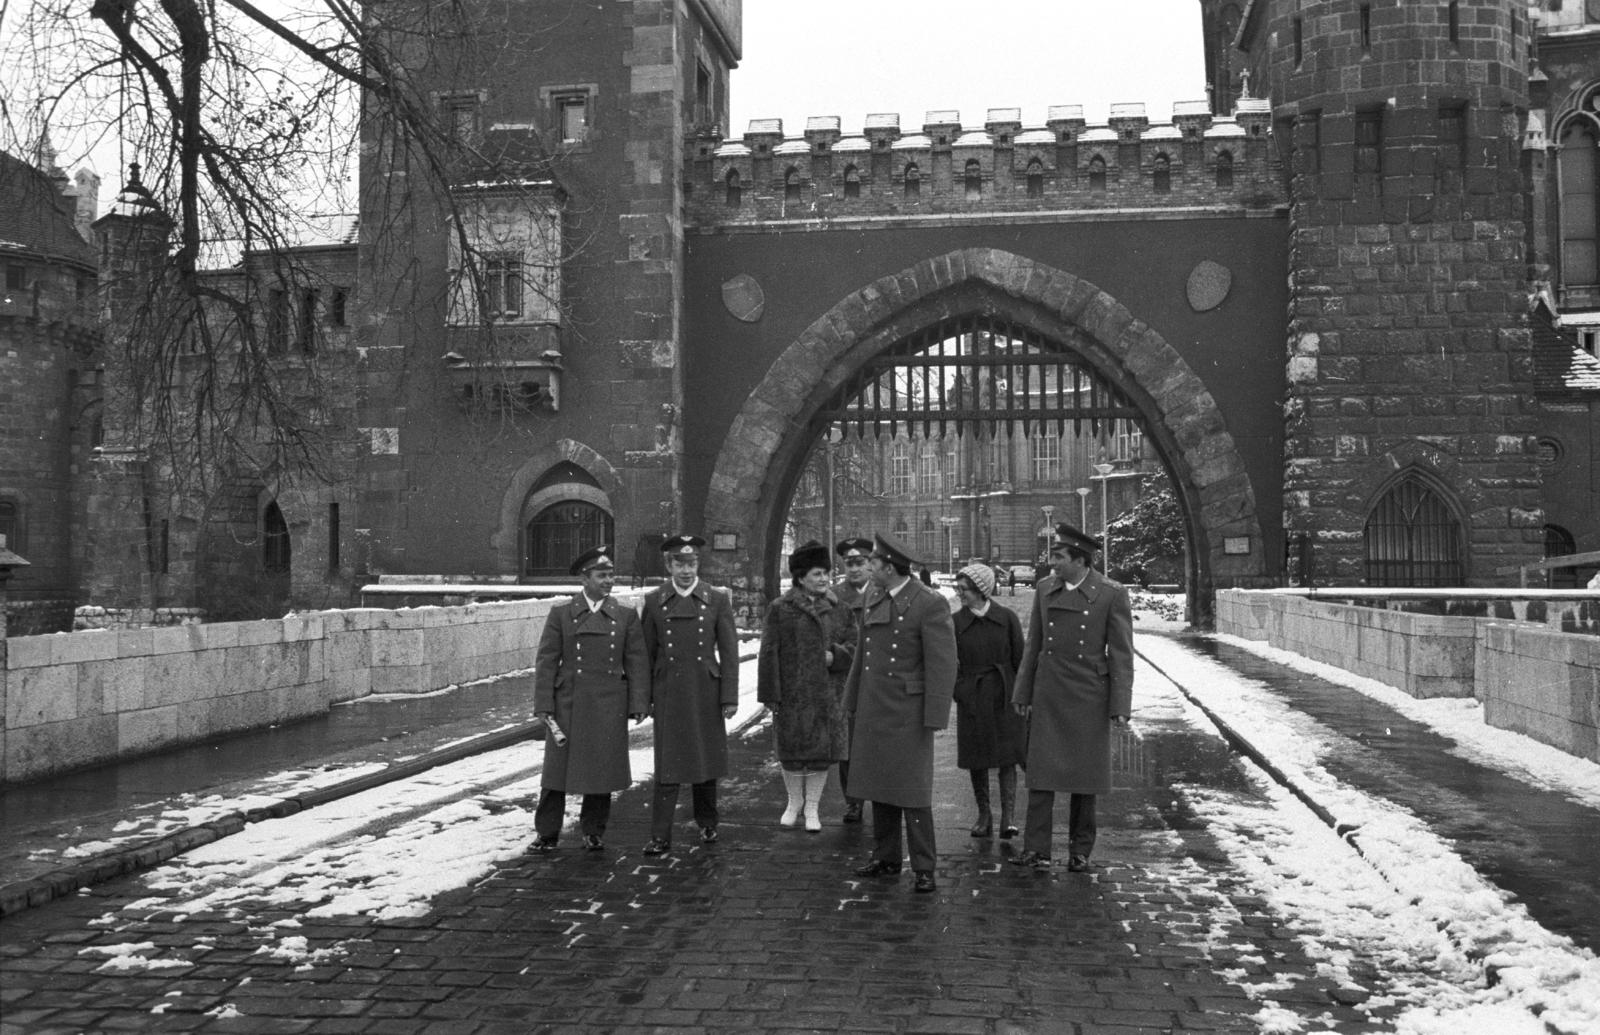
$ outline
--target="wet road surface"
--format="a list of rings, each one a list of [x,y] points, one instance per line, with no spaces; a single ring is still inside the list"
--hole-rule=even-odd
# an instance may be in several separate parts
[[[1600,953],[1600,816],[1591,808],[1452,753],[1453,741],[1364,694],[1267,660],[1240,648],[1203,637],[1184,638],[1185,645],[1263,684],[1296,709],[1323,723],[1331,733],[1320,750],[1322,766],[1344,783],[1399,804],[1425,820],[1433,832],[1453,842],[1459,854],[1492,883],[1516,896],[1542,925]]]

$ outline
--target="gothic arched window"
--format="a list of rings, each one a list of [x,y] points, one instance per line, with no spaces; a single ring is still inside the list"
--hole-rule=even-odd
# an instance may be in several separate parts
[[[284,515],[275,500],[267,504],[262,516],[263,550],[263,568],[267,573],[282,574],[291,571],[291,546],[290,533]]]
[[[1544,559],[1549,559],[1577,553],[1576,541],[1571,532],[1559,525],[1547,524],[1544,527]],[[1578,578],[1579,570],[1575,567],[1553,569],[1549,571],[1549,589],[1577,589],[1582,585]]]
[[[1026,174],[1026,189],[1028,197],[1043,197],[1043,188],[1044,170],[1041,162],[1036,158],[1029,162]]]
[[[1561,146],[1558,159],[1559,170],[1562,302],[1574,293],[1589,295],[1600,289],[1600,265],[1597,261],[1597,230],[1596,153],[1598,135],[1594,124],[1583,117],[1571,122],[1561,135]]]
[[[735,208],[740,207],[742,200],[742,184],[739,172],[735,169],[730,169],[727,174],[725,182],[726,188],[726,203],[728,207]]]
[[[1154,191],[1158,193],[1166,193],[1171,191],[1171,181],[1170,162],[1166,155],[1158,155],[1154,161],[1153,184]]]
[[[904,172],[904,192],[906,197],[911,198],[920,196],[921,173],[916,163],[908,163]]]
[[[1233,185],[1233,159],[1231,153],[1224,151],[1218,153],[1216,157],[1215,182],[1218,189],[1231,189]]]
[[[849,165],[844,172],[844,196],[849,199],[858,198],[860,194],[860,173],[854,165]]]
[[[1375,586],[1417,587],[1462,585],[1464,579],[1462,526],[1440,492],[1413,475],[1398,481],[1378,501],[1368,516],[1364,530],[1367,584]]]
[[[981,164],[977,159],[966,161],[964,173],[965,193],[967,201],[980,201],[982,196],[981,177]]]
[[[787,171],[785,178],[785,202],[798,202],[801,197],[801,189],[802,181],[800,172],[795,168],[791,167]]]
[[[1104,193],[1106,189],[1106,164],[1102,156],[1096,155],[1090,160],[1088,168],[1090,190],[1094,193]]]
[[[614,541],[614,524],[612,516],[596,504],[570,500],[553,504],[542,511],[527,524],[527,548],[524,576],[568,576],[572,561],[586,551]]]

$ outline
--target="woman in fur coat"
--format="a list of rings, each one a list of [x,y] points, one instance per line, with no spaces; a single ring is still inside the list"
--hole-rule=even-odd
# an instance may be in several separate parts
[[[850,670],[856,640],[855,611],[839,602],[830,589],[831,555],[827,547],[812,540],[799,548],[788,558],[793,587],[770,605],[765,619],[758,666],[757,699],[772,711],[777,756],[783,771],[789,801],[779,825],[796,827],[803,809],[806,829],[814,833],[822,828],[818,808],[831,765],[848,758],[849,746],[846,717],[842,705],[844,682]]]

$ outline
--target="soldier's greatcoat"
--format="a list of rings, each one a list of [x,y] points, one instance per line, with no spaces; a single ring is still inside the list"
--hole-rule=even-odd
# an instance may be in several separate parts
[[[1026,768],[1029,788],[1090,795],[1111,792],[1111,715],[1130,715],[1133,677],[1132,627],[1129,597],[1125,587],[1091,570],[1077,589],[1066,589],[1058,575],[1049,575],[1038,584],[1032,618],[1012,694],[1014,703],[1032,706]]]
[[[701,579],[688,594],[681,594],[669,583],[647,593],[642,610],[643,633],[651,664],[651,701],[654,726],[654,752],[658,784],[698,783],[724,776],[729,768],[722,706],[738,704],[739,655],[730,594],[711,588]]]
[[[535,712],[551,712],[569,739],[564,746],[547,737],[541,785],[546,789],[579,794],[603,794],[626,789],[632,784],[628,753],[628,715],[648,712],[650,689],[649,664],[641,621],[635,610],[608,597],[592,613],[582,593],[552,607],[544,627],[535,664]]]
[[[855,714],[850,753],[849,793],[853,797],[909,808],[932,807],[933,733],[947,726],[957,672],[955,635],[949,605],[939,593],[912,578],[895,597],[874,586],[867,593],[858,645],[846,687],[846,710]]]

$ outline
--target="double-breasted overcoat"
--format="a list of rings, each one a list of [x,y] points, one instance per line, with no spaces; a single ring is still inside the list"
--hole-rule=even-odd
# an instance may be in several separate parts
[[[840,602],[832,591],[816,597],[799,588],[792,588],[769,606],[764,624],[758,667],[757,700],[774,708],[773,730],[779,762],[833,762],[849,759],[849,736],[843,700],[844,684],[853,660],[856,636],[855,611]],[[834,653],[831,665],[825,660],[827,651]]]
[[[932,807],[933,733],[947,726],[957,670],[955,638],[949,605],[940,593],[911,578],[896,595],[877,587],[868,590],[857,647],[846,688],[846,709],[854,715],[850,762],[849,794],[854,797],[909,808]]]
[[[546,789],[576,794],[601,794],[625,789],[632,783],[628,751],[628,715],[648,712],[650,692],[649,662],[640,618],[635,610],[608,597],[592,612],[581,592],[570,600],[554,605],[546,620],[535,662],[535,712],[552,713],[568,740],[564,746],[547,737],[541,785]]]
[[[738,703],[739,654],[730,595],[700,581],[686,594],[680,594],[671,583],[653,589],[645,596],[641,615],[645,642],[651,665],[651,693],[656,781],[664,784],[697,783],[726,776],[728,768],[724,706]]]
[[[1014,703],[1032,706],[1026,764],[1028,786],[1032,789],[1086,794],[1111,792],[1111,716],[1130,714],[1133,677],[1132,625],[1129,597],[1125,587],[1091,570],[1076,589],[1067,589],[1058,575],[1047,576],[1038,585],[1024,653],[1012,694]]]

